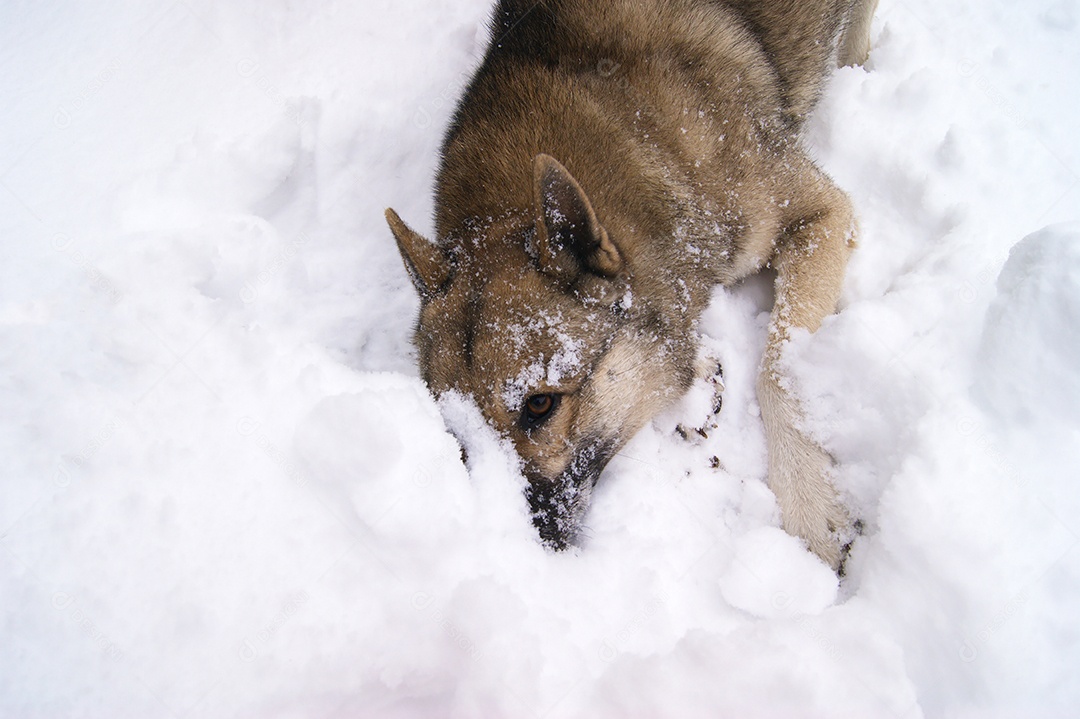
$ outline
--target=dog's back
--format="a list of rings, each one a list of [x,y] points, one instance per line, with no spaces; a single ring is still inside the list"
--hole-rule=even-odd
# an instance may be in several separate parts
[[[460,104],[445,139],[436,199],[438,236],[447,237],[481,206],[497,216],[511,206],[529,207],[533,199],[529,167],[533,157],[542,152],[558,157],[592,195],[615,179],[620,186],[632,178],[609,166],[614,162],[640,163],[647,160],[640,145],[645,138],[670,154],[670,107],[698,107],[709,102],[710,86],[720,95],[742,84],[744,99],[771,111],[776,107],[776,79],[757,55],[762,51],[730,10],[714,2],[671,2],[640,0],[593,3],[576,0],[502,0],[492,21],[492,44]],[[649,194],[646,177],[640,185],[627,189],[636,195]],[[731,116],[717,104],[714,114]],[[716,97],[710,101],[726,104],[728,98]],[[697,122],[696,115],[679,127]],[[624,196],[613,203],[625,206]]]
[[[752,195],[731,197],[731,188],[784,172],[775,165],[813,104],[835,55],[833,42],[819,42],[838,35],[849,0],[757,2],[753,0],[611,0],[602,4],[580,0],[502,0],[494,13],[490,50],[465,93],[444,141],[442,163],[436,184],[436,235],[445,239],[476,231],[476,219],[533,213],[532,159],[541,152],[558,158],[588,192],[612,233],[627,237],[656,237],[682,230],[696,243],[732,260],[707,282],[731,282],[758,268],[757,255],[764,251],[758,237],[716,232],[716,217],[747,225],[770,210],[755,207]]]

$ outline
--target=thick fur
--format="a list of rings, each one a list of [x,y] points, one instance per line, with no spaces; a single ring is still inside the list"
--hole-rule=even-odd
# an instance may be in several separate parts
[[[455,390],[472,397],[495,428],[511,439],[524,462],[534,519],[542,537],[556,548],[572,542],[593,485],[609,458],[645,423],[685,392],[695,376],[696,323],[717,284],[731,285],[769,264],[777,270],[775,307],[757,389],[769,447],[769,483],[779,502],[785,527],[837,568],[851,524],[830,483],[831,459],[799,430],[801,413],[779,370],[784,343],[793,327],[814,331],[836,305],[847,257],[855,242],[855,221],[848,198],[808,158],[798,136],[832,66],[864,61],[875,0],[505,0],[495,10],[489,52],[466,91],[445,139],[436,190],[436,244],[429,243],[388,210],[387,217],[423,303],[415,336],[422,376],[436,394]]]

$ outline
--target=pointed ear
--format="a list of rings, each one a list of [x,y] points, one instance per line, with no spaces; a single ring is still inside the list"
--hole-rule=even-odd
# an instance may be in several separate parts
[[[449,278],[451,269],[449,260],[435,245],[406,225],[394,210],[388,208],[385,212],[385,216],[397,243],[407,270],[422,300],[426,301],[436,294],[445,284]]]
[[[551,156],[540,154],[534,159],[534,194],[537,211],[536,234],[538,260],[541,270],[552,276],[570,280],[585,270],[606,277],[616,276],[623,268],[623,258],[606,231],[600,224],[585,192],[565,168]]]

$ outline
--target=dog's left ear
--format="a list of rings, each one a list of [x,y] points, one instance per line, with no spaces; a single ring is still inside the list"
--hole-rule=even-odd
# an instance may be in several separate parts
[[[549,155],[541,154],[534,159],[534,192],[537,211],[536,238],[537,260],[542,271],[557,278],[573,281],[583,270],[606,277],[614,277],[622,271],[624,262],[618,249],[599,222],[588,198],[578,183],[562,165]]]
[[[422,300],[427,301],[438,292],[450,277],[451,269],[449,261],[438,247],[407,226],[393,209],[388,208],[385,212],[385,216],[397,243],[408,273]]]

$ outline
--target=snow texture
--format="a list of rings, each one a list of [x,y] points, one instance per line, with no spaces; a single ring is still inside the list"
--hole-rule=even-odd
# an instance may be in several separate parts
[[[753,389],[771,298],[766,278],[717,293],[699,328],[725,370],[724,408],[708,438],[686,444],[672,431],[711,403],[707,382],[638,435],[610,465],[595,492],[582,548],[558,555],[542,549],[529,520],[516,463],[467,402],[451,396],[436,404],[418,378],[408,339],[418,303],[381,213],[387,205],[430,235],[431,187],[442,129],[484,46],[488,0],[404,2],[162,2],[6,4],[1,11],[0,286],[0,716],[9,717],[920,717],[1074,716],[1080,699],[1080,214],[1080,33],[1077,0],[881,1],[869,64],[836,72],[806,135],[817,159],[853,197],[862,230],[838,316],[790,341],[793,384],[808,406],[807,429],[838,459],[838,487],[864,526],[842,583],[780,528],[775,500],[765,485],[765,446]],[[574,362],[572,345],[544,373]]]

